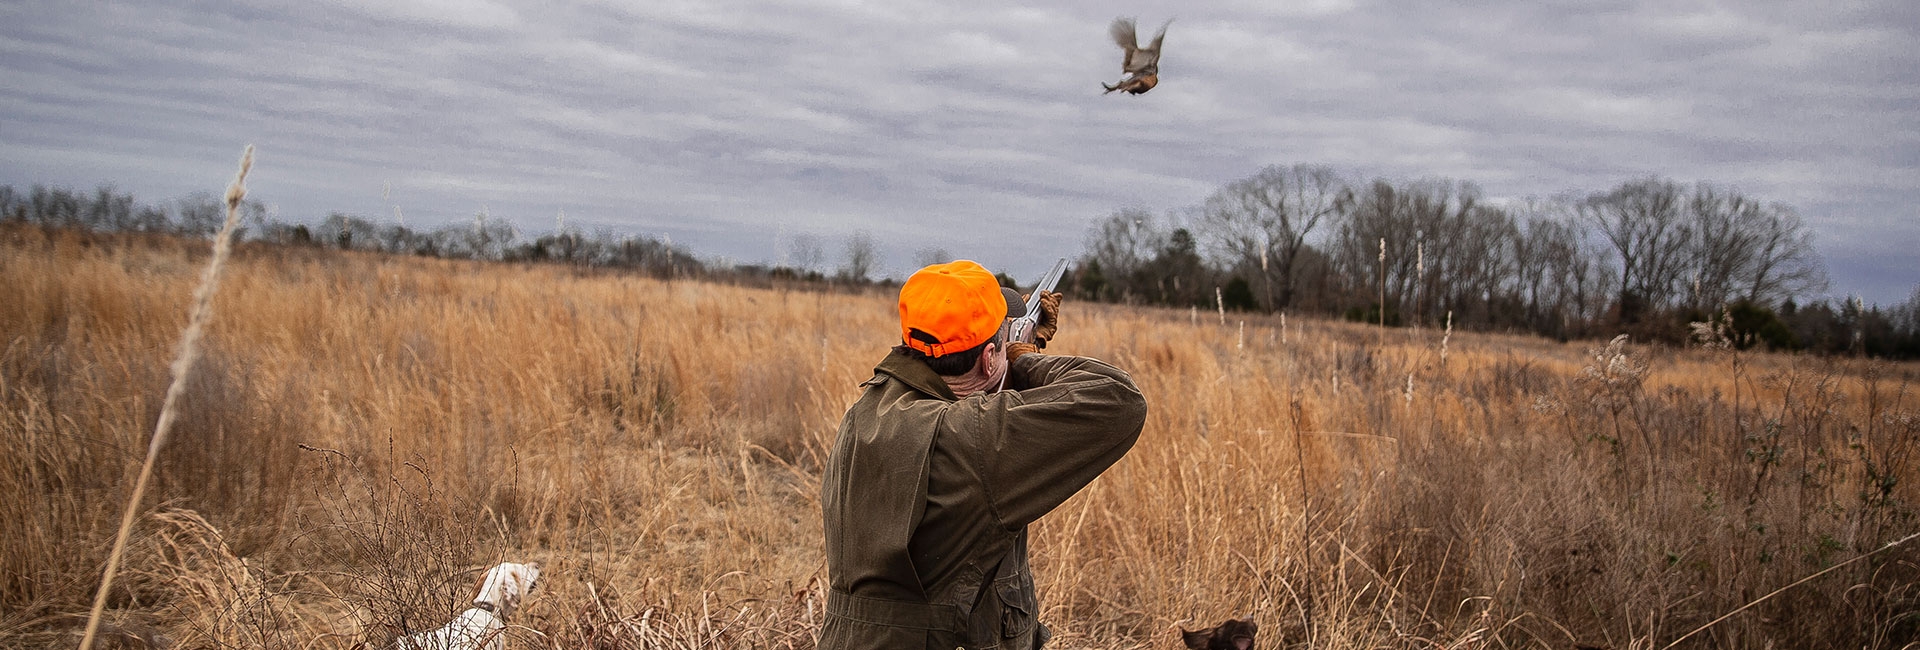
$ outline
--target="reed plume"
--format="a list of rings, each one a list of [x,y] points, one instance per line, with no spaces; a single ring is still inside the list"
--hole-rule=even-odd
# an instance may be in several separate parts
[[[128,501],[94,601],[80,650],[89,650],[98,632],[107,597],[155,463],[178,414],[177,404],[185,389],[186,381],[199,354],[199,341],[212,314],[211,303],[217,288],[220,271],[231,251],[231,242],[239,220],[239,205],[246,193],[244,182],[252,163],[253,149],[249,144],[243,153],[236,178],[225,192],[226,215],[222,228],[215,236],[212,255],[193,295],[189,310],[189,323],[182,336],[177,354],[171,366],[172,378],[141,470]]]

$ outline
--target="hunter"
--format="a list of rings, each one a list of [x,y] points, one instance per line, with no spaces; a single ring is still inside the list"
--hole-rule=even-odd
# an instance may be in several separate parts
[[[1028,525],[1063,503],[1127,453],[1143,429],[1147,403],[1127,373],[1095,359],[1040,353],[1057,331],[1060,293],[1043,293],[1035,343],[1004,343],[1006,319],[1025,316],[1026,305],[980,264],[964,260],[919,269],[902,286],[899,298],[901,344],[882,360],[843,420],[823,474],[822,499],[829,587],[826,616],[819,649],[1033,649],[1043,647],[1051,633],[1035,619],[1039,609],[1028,559]]]

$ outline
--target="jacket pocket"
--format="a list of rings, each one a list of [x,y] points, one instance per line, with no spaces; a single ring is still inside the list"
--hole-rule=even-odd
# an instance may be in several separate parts
[[[1034,594],[1032,584],[1016,576],[994,582],[994,587],[1002,605],[1001,633],[1003,638],[1010,639],[1021,638],[1030,634],[1036,622],[1037,608],[1037,599]],[[1014,644],[1008,647],[1029,647],[1023,644]]]

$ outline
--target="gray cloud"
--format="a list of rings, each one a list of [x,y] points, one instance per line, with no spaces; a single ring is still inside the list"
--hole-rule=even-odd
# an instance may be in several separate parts
[[[1798,208],[1814,228],[1839,292],[1856,291],[1879,303],[1903,300],[1920,279],[1920,56],[1913,47],[1920,6],[1896,1],[1838,7],[1783,3],[1214,3],[1183,6],[1167,37],[1162,87],[1143,97],[1102,97],[1097,83],[1121,76],[1104,24],[1117,14],[1157,27],[1169,9],[1144,2],[1054,4],[1046,8],[925,2],[354,2],[12,3],[0,12],[0,183],[115,184],[152,202],[221,186],[242,143],[260,147],[252,188],[286,219],[315,219],[336,210],[424,225],[467,219],[482,210],[539,231],[564,210],[570,223],[657,234],[734,261],[776,261],[794,234],[811,233],[831,244],[860,229],[880,240],[885,272],[903,275],[920,249],[940,248],[1027,276],[1048,256],[1077,254],[1087,225],[1123,206],[1176,211],[1266,164],[1327,163],[1360,178],[1450,177],[1477,182],[1494,198],[1600,191],[1647,174],[1721,183]]]

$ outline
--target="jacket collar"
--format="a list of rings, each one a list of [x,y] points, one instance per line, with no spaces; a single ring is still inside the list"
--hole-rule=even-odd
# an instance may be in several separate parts
[[[948,401],[957,401],[958,399],[946,382],[923,362],[916,359],[897,347],[874,368],[876,373],[889,375],[921,393]]]

